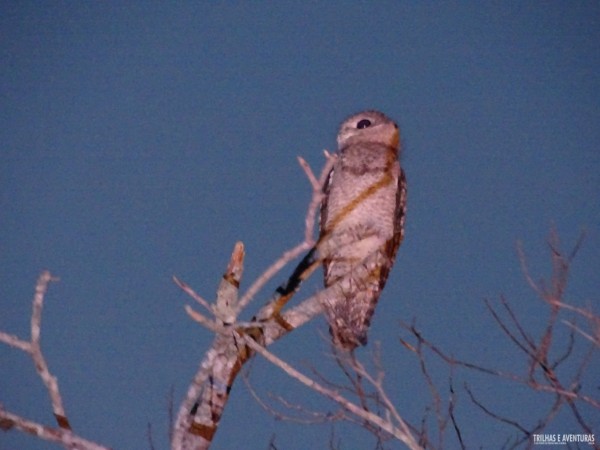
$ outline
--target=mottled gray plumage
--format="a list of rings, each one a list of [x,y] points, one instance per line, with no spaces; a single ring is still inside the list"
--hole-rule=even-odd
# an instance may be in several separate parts
[[[332,287],[332,293],[324,301],[325,311],[335,345],[348,350],[367,343],[367,333],[375,307],[395,259],[396,253],[402,239],[406,202],[406,181],[399,163],[399,133],[397,125],[383,114],[376,111],[365,111],[350,117],[342,123],[337,139],[338,145],[338,157],[324,190],[325,195],[321,208],[321,230],[318,248],[324,267],[325,287]]]

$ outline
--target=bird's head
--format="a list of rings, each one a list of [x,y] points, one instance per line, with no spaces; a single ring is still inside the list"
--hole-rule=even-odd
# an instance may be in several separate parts
[[[342,123],[337,137],[338,149],[340,150],[349,145],[356,143],[376,143],[395,148],[397,148],[399,141],[399,130],[397,124],[382,113],[374,110],[368,110],[360,113],[355,114],[348,118]]]

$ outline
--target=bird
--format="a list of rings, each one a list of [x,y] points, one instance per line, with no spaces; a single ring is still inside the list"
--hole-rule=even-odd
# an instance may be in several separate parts
[[[326,292],[322,304],[335,348],[351,351],[367,342],[367,334],[374,311],[396,257],[397,251],[403,239],[406,208],[406,178],[400,163],[400,132],[397,124],[383,113],[372,109],[350,116],[341,124],[337,138],[337,158],[324,186],[320,214],[320,234],[317,245],[318,257],[323,266]]]

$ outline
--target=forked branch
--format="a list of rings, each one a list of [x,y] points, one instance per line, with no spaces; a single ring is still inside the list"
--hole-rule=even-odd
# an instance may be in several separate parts
[[[322,187],[337,157],[326,154],[326,164],[317,179],[306,162],[299,157],[299,161],[309,180],[312,188],[312,196],[306,216],[306,223],[303,241],[285,253],[259,276],[244,295],[238,296],[244,260],[243,244],[237,243],[218,289],[215,302],[211,305],[186,284],[176,279],[176,283],[202,306],[212,317],[203,314],[187,306],[186,311],[194,320],[215,333],[215,337],[198,370],[179,409],[174,428],[171,446],[173,450],[205,449],[209,447],[218,428],[219,422],[227,403],[231,388],[242,366],[254,353],[254,349],[247,345],[247,338],[263,346],[267,346],[321,313],[321,296],[327,294],[327,289],[307,299],[293,308],[285,309],[287,303],[299,286],[301,279],[294,280],[294,284],[284,283],[285,288],[280,291],[257,312],[250,323],[239,322],[238,317],[259,292],[284,266],[314,245],[313,231],[316,213],[322,198]]]
[[[33,300],[30,330],[30,341],[25,341],[16,336],[0,331],[0,341],[10,346],[29,354],[37,372],[47,389],[58,428],[49,427],[29,420],[6,410],[0,406],[0,428],[8,430],[13,428],[38,437],[45,440],[61,443],[68,449],[80,449],[95,450],[107,448],[79,437],[72,432],[64,407],[58,384],[57,378],[51,374],[41,349],[40,339],[41,335],[41,323],[44,300],[50,282],[59,280],[51,275],[49,271],[45,271],[40,274],[37,281]]]

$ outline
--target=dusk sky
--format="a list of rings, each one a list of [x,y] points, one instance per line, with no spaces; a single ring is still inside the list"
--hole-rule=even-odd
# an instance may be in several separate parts
[[[51,370],[58,378],[68,416],[77,434],[115,449],[148,449],[147,424],[151,422],[156,448],[168,448],[168,397],[173,388],[176,409],[213,337],[185,314],[184,305],[194,303],[170,280],[174,274],[211,300],[236,240],[245,242],[246,262],[242,290],[287,249],[301,242],[310,186],[295,157],[303,156],[317,172],[323,165],[323,149],[334,150],[338,126],[347,116],[365,109],[377,109],[396,120],[401,129],[402,163],[408,179],[408,207],[405,238],[372,322],[368,346],[357,353],[363,360],[380,343],[387,390],[404,418],[418,426],[431,397],[415,356],[399,343],[410,337],[398,323],[415,321],[426,337],[454,356],[523,375],[528,363],[493,321],[483,301],[507,298],[531,334],[539,337],[547,320],[547,308],[525,281],[516,249],[521,241],[533,279],[548,278],[551,269],[548,236],[556,229],[565,250],[571,250],[583,231],[587,234],[573,264],[564,301],[600,311],[600,3],[595,1],[493,2],[332,1],[328,2],[2,2],[0,12],[0,329],[27,339],[35,281],[41,271],[48,268],[61,282],[51,284],[44,307],[41,344]],[[491,409],[532,428],[547,411],[553,397],[481,374],[458,371],[455,376],[458,404],[456,412],[468,448],[500,448],[517,431],[491,419],[471,403],[462,383],[466,381]],[[267,449],[272,438],[279,450],[327,449],[332,424],[307,425],[278,421],[262,409],[239,378],[212,449]],[[0,344],[0,403],[9,411],[54,426],[49,398],[28,356],[17,350]],[[318,318],[275,344],[271,350],[308,374],[314,368],[332,379],[340,375],[330,357],[330,339],[324,318]],[[321,411],[338,409],[258,357],[249,369],[251,386],[267,401],[273,395]],[[342,449],[374,449],[374,437],[358,426],[338,423],[332,430]],[[0,449],[39,449],[60,448],[14,431],[0,434]],[[566,409],[547,426],[545,433],[577,433],[581,430]],[[248,320],[294,267],[287,267],[253,302],[242,319]],[[582,385],[597,398],[600,363],[597,350]],[[448,367],[431,357],[431,369],[446,400]],[[304,285],[295,302],[318,291],[323,280],[319,271]],[[600,439],[600,412],[581,406]],[[582,337],[575,349],[574,362],[589,348]],[[444,448],[460,448],[450,430]],[[556,337],[564,338],[570,329],[562,323]]]

